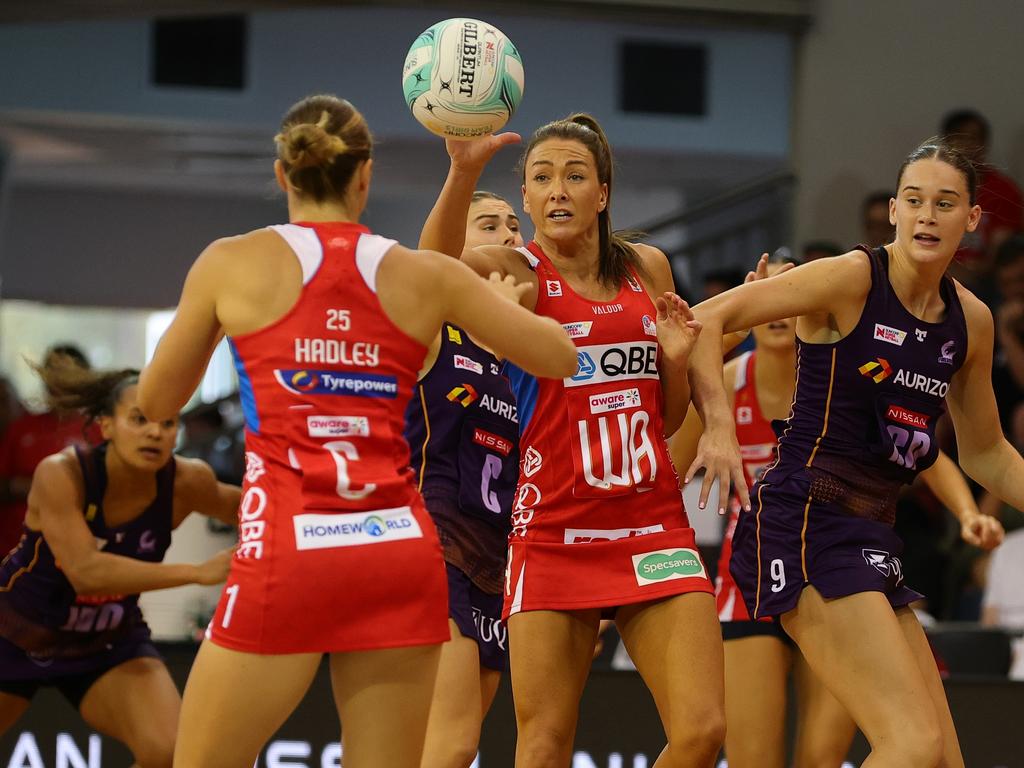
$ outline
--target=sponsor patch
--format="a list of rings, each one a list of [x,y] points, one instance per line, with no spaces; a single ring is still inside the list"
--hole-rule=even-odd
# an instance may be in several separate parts
[[[459,329],[449,326],[447,328],[447,335],[449,342],[454,343],[460,345],[463,343],[461,333]]]
[[[895,577],[897,586],[903,579],[901,560],[897,557],[892,557],[889,552],[879,550],[864,548],[862,554],[867,564],[874,568],[887,578]]]
[[[589,337],[593,321],[580,321],[578,322],[567,323],[562,326],[570,337],[574,339]]]
[[[598,541],[610,541],[641,536],[653,533],[664,532],[664,527],[660,524],[650,526],[635,528],[605,529],[581,529],[567,528],[564,532],[564,543],[568,544],[587,543]]]
[[[929,418],[927,415],[915,412],[897,405],[888,406],[886,417],[889,419],[907,425],[924,429],[928,428]]]
[[[620,303],[616,303],[612,304],[605,304],[592,306],[592,310],[595,315],[605,315],[619,313],[623,311],[623,305]]]
[[[322,371],[303,369],[278,369],[273,372],[280,386],[295,394],[372,397],[394,399],[398,394],[398,385],[397,378],[393,376],[333,371]]]
[[[706,572],[702,561],[696,551],[688,548],[666,549],[633,555],[632,562],[637,582],[641,586],[661,583],[668,580],[687,578],[706,578]]]
[[[940,357],[938,358],[938,362],[944,364],[952,365],[955,352],[955,340],[949,340],[942,345],[940,352]]]
[[[640,394],[637,388],[614,391],[590,396],[589,400],[590,412],[596,414],[622,410],[640,406],[641,402]]]
[[[560,281],[556,280],[546,280],[546,289],[548,297],[562,297],[562,287]]]
[[[650,316],[646,314],[642,316],[642,325],[644,333],[649,336],[653,337],[657,337],[657,329],[655,320]]]
[[[307,432],[310,437],[344,437],[353,436],[366,437],[370,435],[368,417],[362,416],[339,416],[316,415],[307,417]]]
[[[643,293],[643,288],[636,279],[631,276],[627,276],[626,279],[627,283],[632,291],[639,293]]]
[[[265,465],[261,457],[256,453],[248,450],[245,454],[245,480],[251,484],[257,482],[260,477],[266,473]]]
[[[506,438],[494,434],[479,428],[474,428],[473,442],[477,444],[495,451],[506,457],[511,453],[514,447],[513,443]]]
[[[528,478],[536,474],[541,468],[543,461],[542,455],[533,446],[529,446],[523,454],[522,461],[522,471],[524,476]]]
[[[642,379],[658,379],[657,358],[658,344],[653,341],[578,347],[577,351],[578,367],[576,374],[562,380],[565,387],[574,387],[600,383]]]
[[[883,341],[898,346],[902,346],[907,335],[907,332],[885,325],[876,323],[874,327],[874,339]]]
[[[453,358],[455,368],[460,369],[467,370],[482,376],[484,370],[483,365],[465,356],[456,354]]]
[[[410,506],[367,512],[332,514],[301,514],[293,518],[296,546],[297,551],[374,544],[422,537],[422,531],[410,508]]]
[[[739,425],[747,425],[751,424],[753,420],[752,413],[752,408],[749,406],[741,406],[736,409],[736,423]]]
[[[876,360],[864,364],[857,369],[864,376],[871,379],[877,384],[882,382],[892,374],[892,368],[886,359],[882,358],[876,358]]]
[[[446,396],[449,401],[458,403],[466,408],[478,399],[478,394],[474,387],[468,384],[462,384],[461,386],[457,386],[450,390]]]
[[[915,331],[916,337],[918,342],[922,342],[926,339],[927,335],[927,330],[923,330],[915,327]]]

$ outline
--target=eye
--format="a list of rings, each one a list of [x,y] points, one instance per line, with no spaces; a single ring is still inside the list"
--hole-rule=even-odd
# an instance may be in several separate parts
[[[177,427],[177,423],[173,420],[165,420],[162,424],[163,429],[173,429]]]
[[[579,173],[573,173],[569,175],[569,179],[573,181],[580,181],[584,179],[583,175]]]
[[[513,232],[517,232],[521,229],[518,223],[512,223],[508,225],[509,230]]]
[[[945,209],[950,209],[954,207],[954,204],[950,201],[944,200],[939,202],[939,207]]]
[[[494,231],[496,227],[494,226],[496,225],[488,223],[482,225],[482,230],[485,231]]]
[[[908,197],[905,201],[912,205],[916,205],[920,204],[920,199],[916,197]]]
[[[537,174],[532,178],[536,182],[541,183],[545,182],[549,177],[545,174]]]

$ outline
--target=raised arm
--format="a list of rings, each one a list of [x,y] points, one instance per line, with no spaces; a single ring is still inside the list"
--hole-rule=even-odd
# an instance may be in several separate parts
[[[969,342],[965,362],[953,378],[946,400],[956,433],[960,464],[967,474],[992,493],[1018,510],[1024,510],[1024,459],[1003,436],[991,382],[993,339],[993,319],[988,307],[967,291],[961,289],[960,296],[967,323]]]
[[[497,151],[503,147],[520,142],[522,137],[514,133],[503,133],[466,141],[446,140],[445,145],[450,158],[450,168],[439,196],[425,222],[419,239],[419,248],[437,251],[457,258],[462,254],[465,242],[466,222],[473,194],[483,170]]]
[[[835,341],[855,326],[870,286],[870,265],[865,254],[856,251],[834,258],[820,259],[765,280],[755,280],[720,294],[696,306],[693,313],[702,326],[702,331],[689,360],[689,379],[692,399],[704,425],[697,456],[685,475],[690,478],[702,467],[706,469],[700,496],[700,506],[705,505],[713,483],[719,482],[721,513],[729,496],[730,481],[734,484],[744,508],[749,509],[749,496],[744,479],[732,418],[723,384],[722,365],[723,334],[745,329],[783,318],[798,317],[798,333],[809,342]]]
[[[81,495],[70,458],[62,453],[46,458],[37,468],[29,496],[29,516],[37,521],[48,546],[77,594],[85,596],[94,595],[131,594],[193,583],[216,584],[225,580],[230,563],[230,552],[221,553],[200,565],[151,563],[100,551],[81,513]]]

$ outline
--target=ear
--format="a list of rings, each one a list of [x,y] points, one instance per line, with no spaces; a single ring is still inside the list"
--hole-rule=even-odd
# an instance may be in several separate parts
[[[526,188],[525,184],[521,186],[521,190],[523,203],[523,209],[524,213],[529,214],[531,213],[529,202],[527,197]]]
[[[966,232],[974,232],[978,225],[979,225],[982,214],[982,210],[981,206],[976,204],[970,210],[966,228]]]
[[[896,213],[895,215],[896,202],[895,198],[890,198],[889,203],[889,223],[894,226],[896,225]]]
[[[274,160],[274,173],[277,184],[282,191],[286,193],[288,192],[289,188],[282,161],[279,159]]]
[[[104,441],[108,441],[113,438],[114,430],[114,418],[108,415],[103,415],[98,418],[97,422],[100,428],[101,435]]]
[[[598,202],[598,213],[603,212],[607,208],[609,195],[608,190],[608,184],[604,182],[601,186],[601,191]]]
[[[373,158],[368,158],[362,165],[360,168],[359,175],[360,186],[361,190],[368,190],[372,179],[373,169]]]

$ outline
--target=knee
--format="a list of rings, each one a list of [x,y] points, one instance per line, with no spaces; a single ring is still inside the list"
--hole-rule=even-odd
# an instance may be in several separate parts
[[[574,733],[563,728],[533,722],[527,726],[519,725],[516,752],[516,766],[524,768],[553,768],[566,765],[571,756]]]
[[[942,764],[943,752],[943,740],[941,731],[936,724],[929,727],[915,729],[914,733],[907,733],[903,738],[904,743],[901,745],[899,765],[922,766],[922,768],[934,768]]]
[[[718,754],[725,740],[726,726],[724,712],[715,710],[689,715],[686,721],[674,726],[668,734],[668,743],[664,754],[669,758],[668,766],[686,766],[696,764],[710,764]]]

